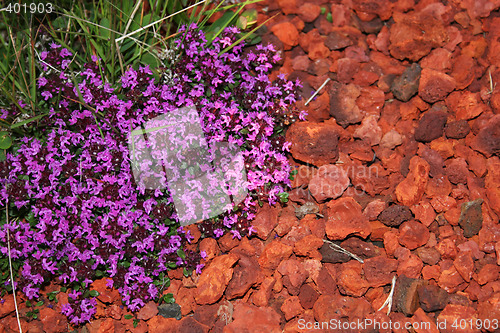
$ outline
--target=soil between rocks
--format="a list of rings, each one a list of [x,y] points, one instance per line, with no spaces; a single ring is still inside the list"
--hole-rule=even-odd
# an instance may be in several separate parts
[[[218,239],[200,239],[191,225],[195,239],[192,248],[207,251],[208,257],[203,274],[185,278],[180,269],[169,272],[171,284],[167,291],[174,294],[176,304],[159,306],[151,302],[135,315],[123,308],[117,291],[106,288],[104,279],[92,284],[99,293],[96,319],[74,331],[81,332],[433,332],[500,332],[500,89],[495,86],[500,80],[500,1],[366,0],[338,1],[267,0],[254,5],[258,10],[258,24],[277,14],[260,32],[264,42],[273,43],[282,53],[283,60],[272,75],[283,73],[304,83],[299,108],[309,110],[307,121],[293,124],[287,136],[292,143],[290,161],[297,170],[288,205],[282,208],[263,206],[255,221],[256,236],[237,240],[228,235]],[[18,295],[23,332],[66,332],[74,330],[59,310],[68,297],[61,292],[57,302],[40,307],[39,319],[28,321],[22,295]],[[0,332],[18,332],[11,294],[0,306]],[[338,329],[330,324],[364,322],[368,319],[382,326],[356,326],[352,329]],[[391,311],[379,310],[390,295],[394,276],[395,280]],[[328,79],[328,83],[306,107],[305,102]],[[404,328],[405,323],[413,324],[413,330]],[[58,286],[50,286],[45,292],[56,290]],[[424,321],[431,326],[422,329]]]

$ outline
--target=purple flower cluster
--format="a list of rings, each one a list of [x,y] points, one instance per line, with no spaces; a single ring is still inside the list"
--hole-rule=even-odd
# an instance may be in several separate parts
[[[43,74],[38,80],[40,94],[50,106],[49,115],[42,120],[46,135],[42,138],[24,137],[16,153],[8,153],[6,161],[0,163],[0,197],[19,213],[26,212],[25,219],[12,220],[0,230],[0,252],[7,254],[7,227],[10,233],[11,257],[23,263],[18,284],[30,299],[38,296],[41,285],[55,276],[64,284],[88,286],[95,280],[99,271],[110,278],[130,310],[137,311],[148,301],[157,299],[161,293],[156,281],[171,268],[180,267],[200,272],[203,253],[181,250],[192,238],[186,228],[180,227],[169,189],[146,190],[133,175],[127,140],[131,130],[156,117],[182,107],[196,107],[204,134],[209,145],[227,141],[241,148],[248,180],[249,195],[234,210],[198,224],[204,237],[219,237],[228,232],[239,238],[252,233],[251,223],[257,204],[264,201],[274,204],[289,184],[290,168],[285,154],[289,145],[284,139],[282,131],[285,122],[305,116],[293,108],[299,83],[288,82],[282,75],[274,82],[269,82],[268,73],[279,57],[271,45],[243,51],[243,43],[219,56],[220,51],[236,40],[237,28],[228,28],[207,48],[204,33],[193,27],[181,30],[183,37],[175,42],[176,58],[166,58],[164,67],[157,69],[145,67],[128,69],[116,88],[102,77],[99,60],[94,57],[79,74],[69,73],[67,69],[72,57],[71,52],[55,44],[41,54]],[[63,311],[75,325],[85,322],[95,313],[95,299],[83,298],[81,293],[73,291]],[[155,78],[153,69],[164,79],[159,82]],[[10,111],[2,110],[6,118]]]

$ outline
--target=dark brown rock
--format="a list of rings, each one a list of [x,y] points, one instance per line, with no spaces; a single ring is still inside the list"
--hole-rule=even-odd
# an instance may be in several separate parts
[[[344,241],[340,245],[341,247],[350,252],[359,256],[360,258],[365,259],[374,257],[379,256],[380,252],[376,246],[372,242],[364,241],[357,237],[350,237]]]
[[[395,79],[394,80],[391,86],[391,91],[396,99],[406,102],[418,92],[419,83],[421,68],[417,63],[414,63],[403,72],[403,74]]]
[[[447,292],[441,288],[436,285],[421,285],[417,289],[420,305],[425,312],[431,312],[444,309],[448,302],[449,297]]]
[[[455,139],[460,139],[465,138],[470,131],[470,127],[467,121],[465,120],[459,120],[457,121],[450,122],[446,125],[445,130],[445,134],[448,138]]]
[[[489,157],[493,155],[500,156],[500,114],[491,118],[487,123],[479,132],[473,140],[471,144],[471,147]]]
[[[353,45],[353,41],[348,37],[348,35],[343,33],[339,31],[331,31],[327,36],[324,43],[330,50],[337,50],[345,48],[351,45]]]
[[[397,278],[394,294],[394,301],[395,310],[403,313],[408,316],[413,314],[418,308],[420,306],[418,292],[418,288],[427,283],[423,280],[419,279],[409,278],[404,275],[402,275]]]
[[[327,263],[343,263],[348,261],[352,258],[349,255],[342,253],[335,249],[328,243],[324,243],[322,247],[321,247],[319,251],[322,256],[322,262]]]
[[[319,296],[319,293],[309,284],[303,284],[300,289],[298,297],[301,305],[304,309],[312,309],[315,303]]]
[[[473,201],[467,202],[462,204],[460,217],[458,222],[464,231],[464,236],[468,238],[478,234],[481,229],[483,221],[482,212],[482,207],[483,199],[478,199]]]
[[[398,227],[402,223],[409,220],[413,218],[413,216],[410,210],[407,206],[397,205],[392,205],[383,210],[378,216],[378,220],[384,224],[390,227]]]
[[[442,136],[443,132],[447,119],[447,113],[440,111],[428,111],[422,116],[416,129],[415,130],[415,140],[423,142],[430,142]]]
[[[390,259],[386,257],[382,256],[379,256],[371,258],[365,260],[363,266],[364,275],[370,286],[374,288],[390,284],[398,266],[398,261],[394,259]]]

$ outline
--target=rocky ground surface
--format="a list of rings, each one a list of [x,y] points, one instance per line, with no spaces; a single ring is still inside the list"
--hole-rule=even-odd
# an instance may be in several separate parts
[[[77,332],[306,332],[317,323],[355,322],[370,319],[393,328],[320,329],[313,332],[500,332],[500,86],[500,2],[484,0],[419,1],[361,0],[334,1],[270,0],[257,5],[259,23],[277,14],[262,33],[263,41],[273,43],[283,54],[282,64],[273,74],[284,73],[303,82],[301,108],[309,111],[308,121],[293,124],[287,135],[292,144],[292,161],[298,171],[288,205],[282,208],[264,206],[255,220],[256,237],[237,240],[228,235],[220,239],[196,239],[193,248],[206,251],[208,256],[203,274],[185,278],[180,270],[170,271],[171,284],[167,291],[174,294],[176,304],[158,306],[151,302],[135,315],[123,308],[117,291],[106,288],[104,279],[93,284],[99,292],[97,318]],[[67,320],[58,311],[66,295],[58,294],[60,301],[52,308],[42,306],[36,321],[23,321],[23,332],[68,332]],[[12,296],[0,306],[0,332],[17,332]],[[306,107],[305,101],[328,79],[327,84]],[[388,297],[392,300],[391,309],[380,309]],[[405,323],[414,323],[414,331],[402,328]],[[425,322],[431,323],[428,328],[417,328]]]

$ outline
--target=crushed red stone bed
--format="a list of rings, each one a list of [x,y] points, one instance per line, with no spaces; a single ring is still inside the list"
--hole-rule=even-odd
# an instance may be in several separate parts
[[[416,332],[499,332],[500,314],[500,86],[500,14],[498,1],[419,1],[359,0],[331,2],[325,1],[280,0],[257,3],[259,23],[278,13],[260,32],[264,42],[272,42],[282,53],[282,64],[273,74],[284,73],[303,82],[301,108],[309,111],[308,121],[293,124],[286,136],[292,143],[290,160],[297,170],[287,207],[263,206],[255,221],[256,236],[239,240],[227,235],[219,239],[203,239],[192,229],[196,240],[191,247],[207,252],[206,266],[200,276],[183,277],[182,270],[170,271],[171,285],[165,292],[173,293],[177,305],[159,306],[151,302],[135,315],[124,309],[117,292],[106,287],[105,280],[96,281],[92,287],[100,293],[96,318],[76,332],[304,332],[316,322],[371,320],[381,323],[430,323],[430,329]],[[67,295],[60,293],[55,307],[41,306],[38,320],[21,320],[23,332],[68,332],[71,328],[60,311],[60,304],[67,301]],[[12,295],[0,307],[0,332],[18,332]],[[390,294],[392,279],[396,276],[391,312],[379,310]],[[329,82],[306,107],[304,102],[329,78]],[[22,317],[28,311],[18,294]],[[464,330],[452,328],[453,323],[468,325]],[[342,253],[324,239],[346,250]],[[377,332],[369,328],[356,331]],[[46,292],[58,289],[51,285]],[[408,332],[404,328],[392,332]]]

